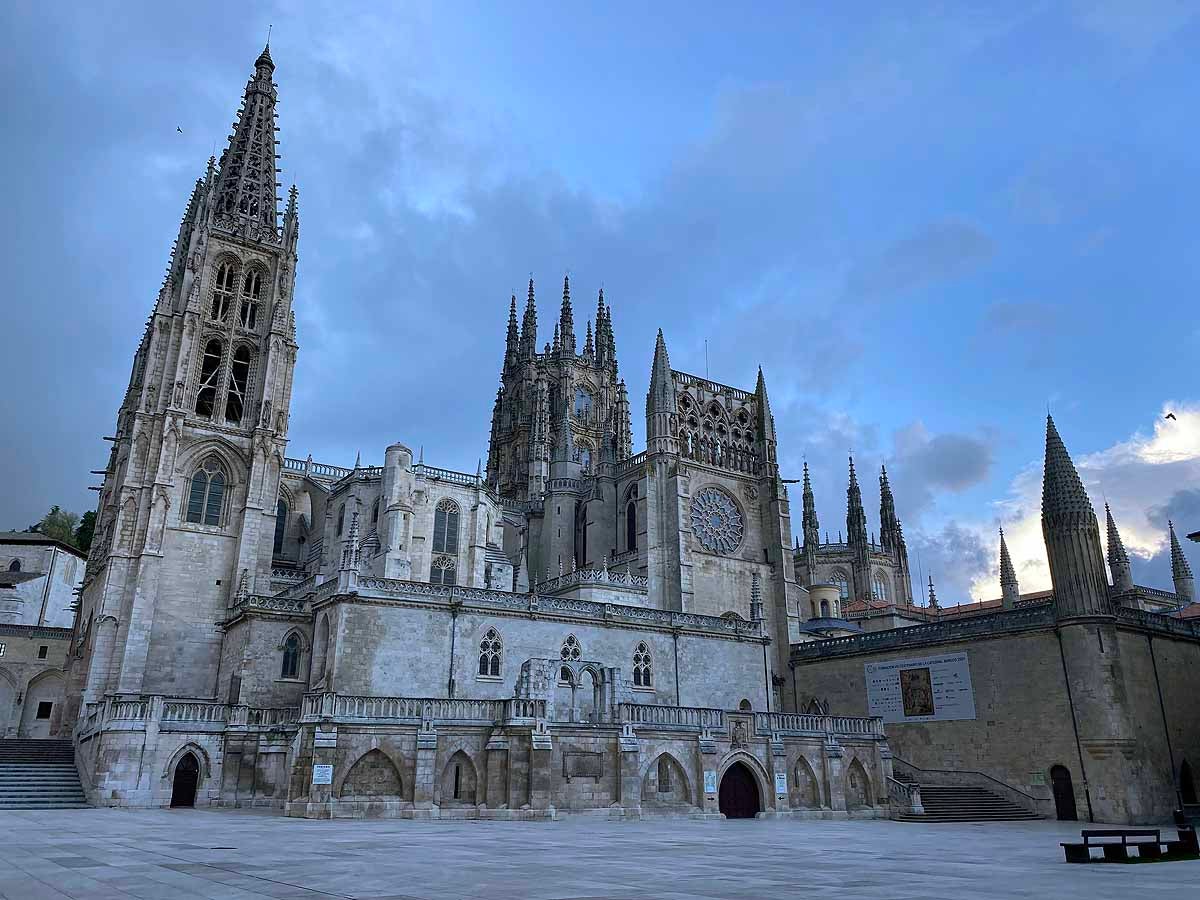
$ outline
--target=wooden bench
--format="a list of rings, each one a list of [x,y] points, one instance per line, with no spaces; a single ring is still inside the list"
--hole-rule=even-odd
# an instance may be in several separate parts
[[[1061,843],[1067,862],[1082,863],[1095,861],[1114,862],[1131,860],[1128,850],[1131,845],[1138,848],[1137,859],[1195,859],[1200,854],[1196,831],[1190,828],[1180,828],[1176,840],[1162,840],[1160,829],[1091,829],[1081,831],[1082,843]],[[1090,852],[1093,847],[1102,847],[1103,858],[1093,859]]]
[[[1154,856],[1162,856],[1162,845],[1160,829],[1093,829],[1081,831],[1083,843],[1062,843],[1067,862],[1091,862],[1090,848],[1098,846],[1102,848],[1104,861],[1124,861],[1129,859],[1128,849],[1131,844],[1138,847],[1140,855],[1147,857]]]

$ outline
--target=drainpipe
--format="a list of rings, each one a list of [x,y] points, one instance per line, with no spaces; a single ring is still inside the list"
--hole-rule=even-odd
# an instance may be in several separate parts
[[[1085,791],[1085,797],[1088,808],[1088,820],[1093,823],[1095,822],[1090,793],[1090,789],[1079,736],[1076,716],[1069,677],[1061,635],[1061,628],[1056,628],[1055,631],[1059,646],[1061,660],[1071,715],[1074,735]]]
[[[454,601],[454,589],[452,585],[450,597],[450,610],[452,618],[451,640],[448,671],[448,697],[453,700],[455,696],[454,661],[457,624],[458,606]]]

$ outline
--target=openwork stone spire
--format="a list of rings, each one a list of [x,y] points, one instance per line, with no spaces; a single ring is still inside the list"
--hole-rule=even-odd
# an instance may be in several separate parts
[[[1171,551],[1172,575],[1176,593],[1180,600],[1189,603],[1194,602],[1194,578],[1187,559],[1184,555],[1173,526],[1173,522],[1168,522]]]
[[[537,321],[535,299],[534,282],[531,276],[529,281],[526,304],[524,311],[520,337],[520,354],[522,358],[531,358],[537,354]]]
[[[247,84],[241,108],[227,147],[222,155],[216,193],[215,221],[218,226],[257,240],[277,240],[277,151],[275,119],[276,89],[272,79],[275,67],[267,47],[255,62],[255,72]]]
[[[646,406],[647,424],[647,449],[649,453],[665,452],[678,453],[678,439],[671,424],[678,411],[671,367],[662,330],[658,329]]]
[[[1090,615],[1112,615],[1112,608],[1096,516],[1086,491],[1051,417],[1047,416],[1042,512],[1042,525],[1054,591],[1056,612],[1060,618]]]
[[[518,360],[520,342],[516,309],[515,293],[511,295],[506,338],[505,367],[511,366]]]
[[[575,356],[576,340],[573,323],[573,315],[569,290],[569,276],[564,276],[562,305],[560,313],[559,328],[561,339],[561,352],[565,355]]]
[[[1133,586],[1130,561],[1108,504],[1105,504],[1107,533],[1107,558],[1112,579],[1114,592],[1119,594],[1131,590]]]
[[[880,493],[880,521],[881,525],[880,536],[882,549],[886,552],[893,552],[898,549],[900,539],[899,530],[899,523],[896,515],[894,499],[885,466],[881,464],[881,471],[879,479]]]
[[[804,545],[806,549],[811,546],[814,551],[820,542],[819,535],[819,523],[815,505],[815,499],[811,484],[809,470],[806,460],[803,464],[802,493],[802,528]]]
[[[1015,608],[1020,596],[1019,585],[1013,564],[1005,540],[1003,529],[999,530],[1000,542],[1000,581],[1002,593],[1002,605],[1005,610]]]
[[[849,476],[847,492],[847,542],[851,544],[861,543],[865,545],[867,541],[867,526],[865,512],[863,508],[861,492],[857,479],[853,458],[849,457]]]

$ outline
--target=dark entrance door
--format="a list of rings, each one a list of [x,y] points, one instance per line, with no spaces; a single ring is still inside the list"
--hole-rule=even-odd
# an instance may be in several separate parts
[[[1060,765],[1054,765],[1050,771],[1057,819],[1065,821],[1077,821],[1077,809],[1071,776],[1068,769]]]
[[[195,755],[188,751],[177,764],[174,775],[171,807],[194,807],[199,775],[199,765]]]
[[[1197,793],[1192,769],[1188,761],[1183,760],[1180,770],[1180,790],[1182,802],[1189,805],[1198,803]]]
[[[718,795],[720,812],[728,818],[753,818],[760,810],[760,801],[758,788],[752,773],[744,764],[737,762],[728,768],[721,779]]]

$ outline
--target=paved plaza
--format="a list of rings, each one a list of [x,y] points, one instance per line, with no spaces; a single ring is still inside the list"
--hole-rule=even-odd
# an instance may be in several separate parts
[[[562,898],[566,900],[784,897],[865,898],[1107,898],[1192,896],[1200,877],[1200,861],[1129,865],[1068,866],[1057,842],[1078,833],[1078,825],[1052,822],[951,825],[900,824],[887,821],[849,822],[656,820],[628,822],[582,817],[540,823],[369,821],[313,821],[247,812],[93,810],[0,812],[0,896],[7,898],[327,898]]]

